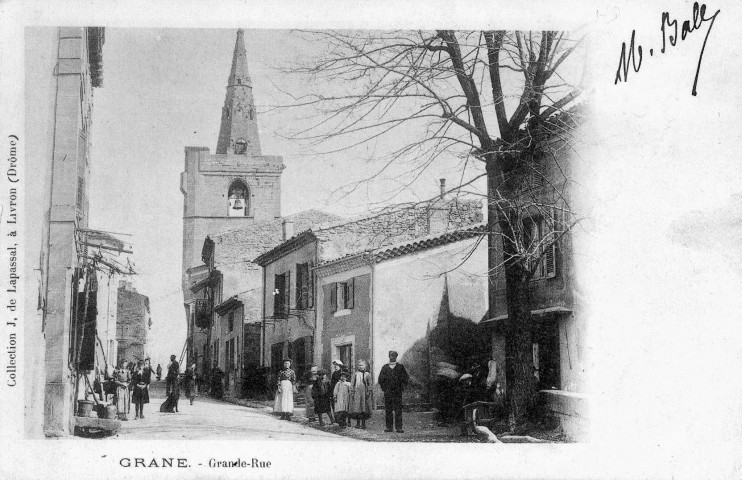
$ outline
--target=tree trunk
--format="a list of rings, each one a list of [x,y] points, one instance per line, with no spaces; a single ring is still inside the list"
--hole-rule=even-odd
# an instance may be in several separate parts
[[[522,425],[533,409],[537,392],[537,384],[534,376],[532,323],[531,318],[531,302],[529,286],[530,275],[527,268],[526,260],[518,248],[518,242],[522,243],[522,229],[514,229],[513,226],[521,224],[523,220],[519,211],[508,205],[498,204],[497,199],[510,197],[515,189],[501,180],[504,176],[492,168],[488,168],[488,237],[489,296],[490,319],[496,316],[496,286],[495,277],[504,262],[507,317],[504,328],[505,342],[505,350],[506,402],[511,428]],[[503,159],[498,159],[496,165],[503,165]]]
[[[506,395],[511,427],[521,426],[528,415],[532,414],[537,392],[537,386],[534,374],[532,327],[528,277],[522,261],[513,263],[505,266],[506,284],[506,300],[508,312],[508,317],[505,323],[506,388]]]

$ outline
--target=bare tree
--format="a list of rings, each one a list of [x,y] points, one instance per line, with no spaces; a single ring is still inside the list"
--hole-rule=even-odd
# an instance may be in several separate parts
[[[318,92],[294,98],[293,107],[317,107],[321,112],[320,118],[293,135],[326,146],[329,152],[377,145],[377,139],[390,139],[391,148],[385,152],[372,154],[379,167],[376,174],[362,181],[373,181],[391,167],[405,166],[411,183],[441,157],[455,158],[462,177],[446,194],[478,194],[486,197],[488,216],[490,314],[494,317],[495,275],[504,269],[508,318],[505,325],[507,400],[512,425],[523,423],[533,405],[537,389],[532,356],[531,302],[529,283],[555,244],[575,224],[566,190],[568,173],[563,170],[561,182],[543,171],[547,163],[559,169],[560,149],[569,148],[574,125],[580,118],[574,107],[584,94],[580,81],[569,80],[563,69],[582,77],[582,68],[572,65],[582,42],[562,32],[449,31],[443,30],[431,32],[301,32],[324,48],[322,54],[291,70],[314,79]],[[471,184],[486,177],[487,193],[473,191]]]

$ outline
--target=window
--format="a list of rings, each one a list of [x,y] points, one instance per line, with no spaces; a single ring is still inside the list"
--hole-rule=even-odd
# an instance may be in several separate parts
[[[524,220],[524,244],[530,253],[529,264],[529,268],[534,270],[533,279],[551,278],[556,276],[556,243],[553,238],[548,224],[543,217],[532,217]]]
[[[313,307],[313,287],[312,276],[309,263],[296,264],[297,275],[296,286],[296,309],[304,310]]]
[[[235,217],[247,216],[249,211],[248,196],[248,187],[242,180],[235,180],[230,186],[228,190],[228,197],[229,201],[228,216]]]
[[[235,338],[226,341],[225,348],[225,364],[227,370],[232,370],[236,368],[235,355]]]
[[[350,344],[346,344],[337,346],[337,353],[340,360],[344,365],[353,366],[353,347],[352,343]]]
[[[228,314],[228,331],[231,332],[234,330],[234,311],[230,311]]]
[[[339,310],[354,309],[354,277],[345,282],[341,282],[334,284],[334,288],[331,288],[330,297],[332,311],[335,312]]]
[[[288,318],[290,310],[290,272],[286,272],[279,275],[275,275],[273,296],[274,302],[274,318]]]

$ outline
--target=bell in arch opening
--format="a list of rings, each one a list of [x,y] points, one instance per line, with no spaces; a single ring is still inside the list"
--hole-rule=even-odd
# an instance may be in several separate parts
[[[248,200],[247,196],[248,190],[246,185],[240,181],[236,181],[231,184],[228,193],[229,203],[228,216],[233,217],[242,217],[248,215]]]

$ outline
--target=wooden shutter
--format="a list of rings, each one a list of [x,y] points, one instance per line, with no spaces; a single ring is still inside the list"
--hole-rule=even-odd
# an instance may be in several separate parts
[[[285,272],[285,292],[284,299],[285,303],[284,308],[284,315],[287,319],[290,313],[291,293],[291,278],[290,271]]]
[[[331,302],[331,312],[335,312],[340,309],[339,308],[338,299],[338,290],[339,284],[334,282],[331,285],[331,296],[330,294]]]
[[[307,266],[307,278],[308,282],[307,289],[307,308],[314,308],[314,272],[312,271],[313,263],[314,262],[310,262]]]
[[[553,278],[556,274],[556,242],[553,236],[553,226],[557,224],[556,211],[554,208],[550,208],[551,219],[551,223],[547,223],[546,221],[542,221],[542,235],[546,236],[548,235],[551,242],[546,248],[543,257],[542,269],[544,278]]]
[[[354,278],[350,278],[346,284],[347,286],[345,298],[345,308],[350,309],[354,308]]]
[[[556,262],[556,245],[557,244],[553,243],[548,246],[543,258],[543,276],[546,278],[550,278],[555,276],[556,272],[555,264]]]
[[[309,307],[309,263],[296,264],[297,275],[296,309],[305,309]]]
[[[295,300],[297,309],[302,309],[302,295],[303,287],[302,283],[303,279],[303,264],[296,264],[296,270],[297,274],[296,279],[297,284],[296,293],[296,298]]]
[[[273,315],[276,318],[280,317],[282,310],[283,312],[282,302],[283,292],[284,288],[282,284],[283,277],[280,275],[274,275],[274,285],[273,296],[272,294],[274,304]]]

